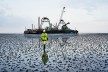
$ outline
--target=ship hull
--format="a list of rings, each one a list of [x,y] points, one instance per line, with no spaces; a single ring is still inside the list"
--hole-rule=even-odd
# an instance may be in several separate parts
[[[64,34],[62,33],[67,34],[78,34],[78,31],[76,30],[65,30],[67,31],[59,30],[52,30],[50,31],[46,31],[46,33],[51,34]],[[30,30],[32,31],[24,31],[24,34],[40,34],[44,31],[41,30],[35,31]]]

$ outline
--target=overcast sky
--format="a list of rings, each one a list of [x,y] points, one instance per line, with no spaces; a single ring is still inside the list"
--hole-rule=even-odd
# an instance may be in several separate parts
[[[25,27],[27,28],[31,28],[31,24],[34,24],[37,29],[38,25],[38,19],[39,15],[42,19],[42,17],[48,17],[50,20],[52,24],[54,24],[59,21],[59,20],[61,13],[63,7],[66,7],[65,12],[63,16],[64,21],[66,22],[70,22],[71,24],[67,26],[70,27],[72,29],[76,29],[81,33],[108,33],[108,0],[0,0],[0,33],[23,33],[24,29],[25,31]],[[47,23],[46,25],[48,25]]]

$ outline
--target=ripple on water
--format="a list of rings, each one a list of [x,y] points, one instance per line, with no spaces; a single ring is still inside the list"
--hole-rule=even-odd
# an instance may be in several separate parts
[[[82,34],[77,36],[67,35],[59,35],[57,36],[53,35],[49,35],[49,38],[46,47],[46,52],[48,55],[48,61],[45,66],[44,63],[43,65],[41,58],[43,54],[43,46],[41,40],[40,35],[32,35],[14,34],[0,34],[0,72],[51,72],[66,72],[70,71],[75,72],[107,72],[108,70],[108,34]]]

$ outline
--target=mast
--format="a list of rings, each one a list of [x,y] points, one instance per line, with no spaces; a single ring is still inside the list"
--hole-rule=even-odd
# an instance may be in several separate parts
[[[25,26],[25,32],[27,30]]]
[[[40,17],[38,17],[38,29],[41,29],[40,22]]]
[[[33,23],[32,25],[32,31],[33,29]]]
[[[34,28],[35,30],[35,26],[34,24]]]

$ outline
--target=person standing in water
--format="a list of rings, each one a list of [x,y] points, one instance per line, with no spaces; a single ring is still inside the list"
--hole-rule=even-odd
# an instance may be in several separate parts
[[[41,36],[41,37],[43,44],[43,49],[44,51],[42,57],[42,61],[44,64],[45,65],[48,60],[48,56],[45,50],[46,42],[48,40],[48,36],[46,32],[45,31],[44,29],[43,32]]]

